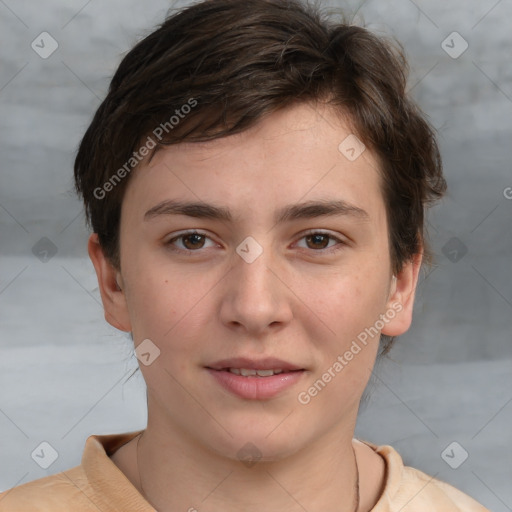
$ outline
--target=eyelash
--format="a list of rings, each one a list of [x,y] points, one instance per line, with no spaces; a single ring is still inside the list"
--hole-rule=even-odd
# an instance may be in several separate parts
[[[338,242],[337,244],[329,248],[319,249],[305,249],[316,253],[329,254],[334,253],[344,248],[348,244],[332,234],[317,230],[310,230],[302,235],[299,240],[301,240],[312,235],[322,235],[326,236],[330,239]],[[173,243],[178,240],[193,235],[199,235],[209,239],[211,238],[205,233],[195,230],[191,230],[183,233],[168,240],[165,244],[167,246],[173,251],[185,254],[191,255],[196,252],[199,252],[202,248],[195,250],[177,248]]]

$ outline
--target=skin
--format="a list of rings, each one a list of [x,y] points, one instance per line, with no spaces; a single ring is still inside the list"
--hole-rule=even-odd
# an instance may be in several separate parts
[[[377,335],[305,406],[297,401],[298,393],[308,389],[350,346],[357,336],[398,303],[402,309],[382,328],[382,333],[397,337],[410,327],[421,253],[405,264],[395,281],[392,277],[387,223],[377,160],[368,149],[352,163],[337,148],[351,132],[349,124],[326,105],[298,104],[272,114],[251,129],[237,135],[199,144],[184,143],[163,149],[132,173],[122,205],[120,236],[120,269],[115,269],[104,256],[95,233],[89,239],[89,253],[97,273],[107,321],[122,331],[132,332],[135,346],[149,338],[162,352],[150,366],[139,364],[148,389],[148,425],[139,445],[139,469],[135,455],[136,439],[121,447],[111,458],[140,491],[139,470],[146,498],[159,510],[187,510],[193,506],[200,512],[277,510],[281,511],[354,511],[355,452],[359,467],[361,498],[358,512],[370,510],[380,496],[385,475],[383,458],[353,438],[359,403],[370,376],[378,349]],[[222,358],[274,356],[306,368],[300,382],[270,400],[244,400],[222,389],[204,367]],[[288,204],[340,199],[367,211],[368,219],[343,215],[296,219],[275,224],[274,213]],[[177,215],[160,215],[144,221],[145,211],[166,200],[201,201],[231,210],[232,221]],[[248,235],[254,238],[264,251],[253,263],[246,263],[235,250]],[[236,453],[249,441],[262,453],[262,459],[250,468],[240,462]],[[188,229],[197,229],[207,237],[174,239]],[[307,239],[308,230],[318,230],[335,238]]]

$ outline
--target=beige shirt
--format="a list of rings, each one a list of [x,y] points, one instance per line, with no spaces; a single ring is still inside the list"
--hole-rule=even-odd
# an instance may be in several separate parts
[[[63,472],[20,485],[0,494],[0,512],[154,512],[154,508],[148,503],[109,457],[119,448],[141,432],[140,431],[114,435],[92,435],[87,439],[80,465]],[[472,498],[448,484],[433,478],[418,470],[404,465],[401,457],[395,449],[388,445],[377,446],[364,440],[363,442],[384,458],[386,466],[386,476],[384,488],[381,496],[371,512],[490,512]]]

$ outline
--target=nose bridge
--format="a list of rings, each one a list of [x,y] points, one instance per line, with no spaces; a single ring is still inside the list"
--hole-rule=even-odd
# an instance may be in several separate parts
[[[241,255],[235,263],[235,291],[237,298],[237,302],[242,303],[245,301],[251,302],[261,308],[265,305],[273,301],[274,297],[273,287],[276,284],[272,282],[275,278],[269,269],[272,260],[269,248],[254,257],[254,249],[250,248],[252,258],[248,259]]]
[[[288,321],[290,317],[290,305],[288,304],[286,291],[279,279],[274,275],[275,270],[271,270],[275,263],[270,248],[265,248],[254,240],[249,237],[237,247],[229,282],[223,299],[222,312],[223,321],[232,324],[243,325],[247,330],[258,331],[263,330],[271,324]]]

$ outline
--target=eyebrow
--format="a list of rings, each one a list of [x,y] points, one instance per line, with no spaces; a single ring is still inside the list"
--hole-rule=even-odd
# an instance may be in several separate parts
[[[294,220],[330,216],[345,216],[368,222],[370,218],[369,214],[363,209],[347,202],[343,200],[327,200],[323,201],[309,201],[302,203],[288,205],[277,211],[274,220],[276,224]],[[187,202],[171,200],[165,200],[148,210],[144,215],[144,220],[147,221],[161,216],[174,215],[183,215],[196,218],[212,219],[231,222],[233,217],[229,209],[202,202]]]

